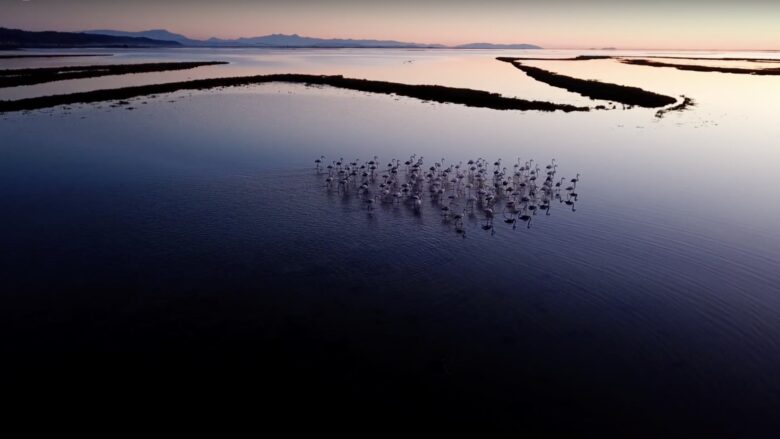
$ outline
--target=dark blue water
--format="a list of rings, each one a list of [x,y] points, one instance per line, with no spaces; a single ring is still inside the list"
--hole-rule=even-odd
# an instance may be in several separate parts
[[[186,95],[134,102],[136,109],[90,108],[10,115],[1,121],[0,202],[0,278],[3,363],[30,384],[40,380],[137,383],[141,386],[182,386],[184,395],[221,386],[266,396],[282,412],[347,414],[361,420],[415,421],[505,431],[582,432],[609,431],[637,435],[693,433],[748,437],[771,436],[780,397],[780,282],[778,233],[770,230],[777,209],[764,198],[763,176],[753,177],[752,196],[699,187],[700,176],[719,175],[719,166],[694,166],[680,145],[641,148],[672,137],[674,127],[641,136],[619,130],[602,115],[546,115],[495,112],[298,87],[268,86],[255,91]],[[315,157],[404,159],[415,152],[435,160],[558,158],[561,177],[582,172],[576,213],[560,203],[528,228],[496,224],[492,233],[481,230],[481,217],[466,218],[464,238],[426,201],[419,216],[406,206],[382,205],[370,216],[357,198],[327,191],[312,166]],[[549,130],[565,119],[567,130]]]

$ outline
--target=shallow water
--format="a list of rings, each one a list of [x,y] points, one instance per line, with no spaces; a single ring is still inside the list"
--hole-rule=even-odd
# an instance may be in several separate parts
[[[262,364],[305,373],[317,386],[342,386],[345,393],[397,408],[447,407],[443,418],[489,420],[502,429],[565,418],[572,430],[619,418],[633,434],[662,418],[676,431],[758,433],[772,425],[780,396],[780,230],[780,204],[775,202],[779,167],[777,111],[764,104],[780,98],[780,79],[625,66],[611,60],[573,63],[533,62],[559,72],[694,97],[697,107],[656,120],[653,111],[640,109],[567,114],[486,110],[326,88],[276,84],[135,99],[131,110],[105,104],[1,115],[0,211],[0,284],[4,300],[3,325],[16,336],[2,344],[4,353],[22,363],[51,363],[112,352],[125,368],[164,357],[186,370],[196,364],[224,368]],[[465,239],[441,221],[438,209],[426,201],[419,216],[403,206],[381,206],[369,216],[358,199],[327,191],[312,165],[315,158],[407,159],[413,153],[452,164],[473,158],[559,160],[558,176],[581,174],[576,212],[557,204],[549,217],[534,218],[531,229],[497,224],[493,234],[480,229],[480,216],[466,221]],[[289,51],[250,55],[232,52],[236,71],[268,71],[298,65],[299,70],[381,79],[468,86],[561,102],[587,102],[583,98],[534,82],[508,64],[493,61],[494,53],[433,51]],[[110,60],[168,58],[168,54],[127,51]],[[402,73],[406,57],[433,66]],[[137,79],[119,77],[106,80],[113,85]],[[75,88],[95,86],[90,80],[79,81]],[[29,93],[33,86],[1,93]],[[274,67],[259,66],[273,57]],[[212,52],[191,59],[212,59]],[[73,63],[66,59],[38,63]]]

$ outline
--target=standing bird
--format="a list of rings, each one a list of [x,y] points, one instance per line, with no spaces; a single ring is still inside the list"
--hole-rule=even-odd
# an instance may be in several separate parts
[[[483,227],[484,230],[488,230],[492,228],[493,224],[494,213],[492,209],[490,208],[485,208],[484,207],[483,212],[485,216],[485,223]]]
[[[473,216],[477,206],[484,215],[481,227],[495,236],[494,218],[498,211],[504,223],[511,224],[514,230],[523,221],[529,229],[534,218],[540,210],[550,216],[551,204],[555,199],[576,211],[575,204],[578,199],[577,186],[581,174],[569,179],[556,176],[558,164],[556,159],[552,159],[547,165],[537,164],[532,159],[525,162],[518,158],[509,169],[503,167],[501,158],[491,162],[480,157],[475,160],[456,161],[447,166],[445,158],[425,166],[423,157],[413,154],[406,160],[392,159],[380,166],[377,155],[368,161],[339,159],[326,162],[324,155],[314,160],[316,173],[323,176],[328,193],[337,190],[347,203],[353,193],[371,216],[376,209],[377,203],[408,206],[417,216],[422,215],[423,194],[429,193],[433,204],[437,206],[444,222],[453,224],[457,234],[465,236],[464,218],[467,212]]]

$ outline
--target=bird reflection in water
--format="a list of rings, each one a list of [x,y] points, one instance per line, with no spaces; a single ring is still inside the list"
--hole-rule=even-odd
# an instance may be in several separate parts
[[[466,237],[465,219],[469,218],[480,224],[482,230],[495,234],[494,220],[498,218],[514,230],[519,225],[530,229],[534,218],[542,212],[549,217],[554,204],[562,204],[576,213],[575,205],[578,200],[577,185],[580,180],[580,173],[570,179],[556,176],[558,165],[555,158],[542,167],[533,160],[516,159],[509,168],[499,159],[491,163],[481,158],[450,164],[443,158],[426,167],[424,157],[414,154],[404,161],[393,159],[381,167],[378,156],[366,161],[340,159],[329,161],[323,156],[315,160],[315,173],[324,178],[324,187],[328,193],[337,193],[347,198],[354,195],[360,200],[361,206],[370,216],[380,206],[404,206],[416,215],[423,215],[423,200],[428,199],[431,209],[438,209],[442,222],[453,226],[456,234]]]

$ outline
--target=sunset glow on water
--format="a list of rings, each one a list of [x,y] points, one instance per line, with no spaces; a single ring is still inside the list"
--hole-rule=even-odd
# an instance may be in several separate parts
[[[432,3],[336,2],[195,2],[174,12],[171,2],[28,1],[11,4],[0,18],[0,27],[34,30],[151,29],[165,25],[192,38],[231,38],[308,29],[304,35],[385,39],[453,45],[475,42],[536,43],[545,49],[201,47],[189,43],[180,47],[28,47],[0,51],[0,85],[33,78],[32,85],[0,86],[0,104],[22,108],[0,113],[0,267],[2,362],[19,401],[90,392],[93,385],[118,407],[139,391],[145,400],[217,414],[249,412],[264,425],[349,429],[422,428],[541,436],[698,437],[772,437],[780,408],[780,206],[777,202],[780,76],[696,70],[701,68],[779,69],[779,35],[768,19],[780,11],[772,4],[715,2],[697,15],[694,2],[626,3],[619,8],[606,2],[495,2],[493,10],[464,2],[445,7]],[[349,82],[314,86],[311,80],[186,88],[183,81],[290,73],[383,81],[369,89]],[[142,64],[214,61],[227,64],[61,80],[68,74]],[[560,106],[558,111],[494,110],[473,90]],[[659,107],[621,104],[630,93],[661,95],[675,104]],[[540,58],[516,61],[546,73],[538,80],[501,58]],[[118,93],[119,88],[171,84],[171,91]],[[442,86],[423,98],[410,85]],[[609,100],[587,97],[604,89],[620,91]],[[654,61],[683,67],[632,65],[624,60]],[[104,92],[104,98],[87,100],[81,92]]]

